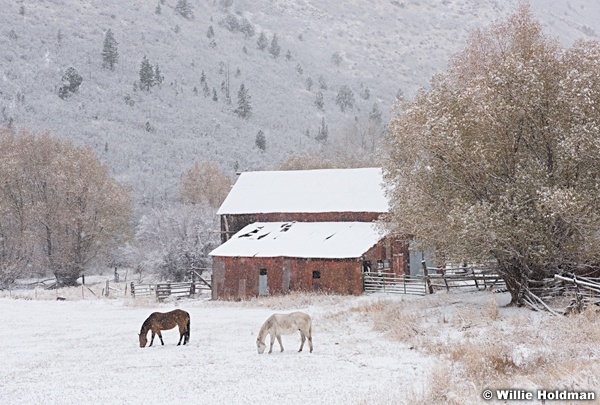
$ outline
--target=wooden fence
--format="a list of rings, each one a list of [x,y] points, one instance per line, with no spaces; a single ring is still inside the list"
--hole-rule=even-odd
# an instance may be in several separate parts
[[[469,266],[470,267],[448,268],[428,268],[429,277],[434,290],[446,289],[448,292],[452,288],[475,288],[478,290],[483,290],[489,288],[506,289],[505,283],[499,274],[490,270]]]
[[[529,291],[537,298],[533,299],[525,297],[525,304],[535,310],[546,310],[554,314],[566,314],[580,312],[585,309],[588,305],[600,305],[600,278],[580,276],[570,273],[556,274],[551,278],[537,281],[529,280]]]
[[[132,282],[130,286],[132,298],[148,296],[155,296],[157,300],[161,301],[170,297],[180,298],[185,297],[192,297],[204,291],[210,291],[211,287],[209,282],[203,279],[199,279],[202,281],[188,282],[168,282],[153,284],[140,284],[136,285]]]
[[[434,293],[435,291],[444,290],[448,291],[455,288],[474,288],[478,290],[483,290],[488,288],[505,289],[505,283],[498,274],[488,270],[471,267],[453,268],[441,269],[424,267],[424,271],[425,275],[407,275],[399,276],[393,273],[367,272],[363,273],[363,279],[364,291],[367,293],[373,293],[378,292],[382,293],[422,295]]]

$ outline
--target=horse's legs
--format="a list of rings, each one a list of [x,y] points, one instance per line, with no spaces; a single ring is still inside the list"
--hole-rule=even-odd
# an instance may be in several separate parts
[[[282,335],[276,335],[277,339],[278,342],[280,347],[280,351],[283,352],[284,350],[282,343],[281,336]]]
[[[155,332],[153,331],[152,330],[151,339],[149,346],[150,347],[152,346],[155,335]]]
[[[275,339],[272,334],[271,336],[270,334],[270,345],[269,352],[267,353],[271,354],[272,352],[273,347]]]
[[[308,340],[310,351],[311,354],[313,351],[312,337],[311,334],[309,334],[308,339]]]
[[[299,350],[297,351],[301,352],[303,349],[304,344],[306,339],[306,337],[303,331],[301,330],[300,329],[301,339],[301,345]]]
[[[164,345],[164,344],[161,333],[159,330],[157,333],[160,339],[162,345]]]

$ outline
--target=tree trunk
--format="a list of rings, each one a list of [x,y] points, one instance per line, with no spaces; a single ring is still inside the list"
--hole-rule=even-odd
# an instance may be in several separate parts
[[[59,287],[76,286],[78,285],[77,280],[80,276],[81,278],[82,270],[80,269],[76,269],[60,269],[53,271],[57,281],[55,286]]]

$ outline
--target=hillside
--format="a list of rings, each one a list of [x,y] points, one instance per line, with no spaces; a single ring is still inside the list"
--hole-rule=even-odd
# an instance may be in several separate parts
[[[324,148],[326,154],[371,155],[398,94],[409,97],[437,71],[445,67],[450,56],[462,48],[469,33],[513,12],[518,0],[413,0],[376,2],[361,0],[342,2],[331,0],[188,0],[193,15],[186,18],[176,11],[177,0],[135,1],[33,0],[25,2],[3,1],[0,17],[0,124],[53,133],[92,146],[118,179],[133,187],[142,206],[161,206],[177,197],[178,177],[197,160],[217,161],[230,176],[237,171],[273,168],[290,153]],[[542,0],[533,0],[530,5],[549,35],[556,36],[567,46],[578,38],[596,39],[600,29],[600,3],[590,0],[548,3]],[[148,91],[140,89],[140,67],[144,55],[153,67],[159,66],[165,80]],[[102,66],[103,41],[109,28],[118,43],[119,58],[113,71]],[[78,91],[62,100],[58,95],[63,74],[72,66],[83,79]],[[252,115],[246,119],[237,116],[238,91],[242,83],[249,93]],[[354,101],[343,113],[335,100],[343,85],[352,90]],[[276,57],[256,45],[262,31],[270,46],[276,33],[280,54]],[[315,140],[323,122],[328,126],[327,142]],[[265,134],[266,146],[264,152],[255,143],[259,130]],[[323,110],[314,105],[319,91],[323,93]],[[381,113],[381,121],[369,117],[374,108]],[[209,91],[206,97],[203,92],[202,71]],[[231,102],[227,103],[227,87]]]

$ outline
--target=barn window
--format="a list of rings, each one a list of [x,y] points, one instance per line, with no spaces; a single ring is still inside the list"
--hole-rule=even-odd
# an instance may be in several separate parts
[[[321,272],[317,270],[316,270],[312,272],[312,278],[315,279],[320,279],[321,277]]]
[[[261,269],[260,268],[259,273],[261,276],[266,276],[267,274],[267,269]]]
[[[380,270],[384,268],[384,264],[383,260],[377,260],[377,269]]]

